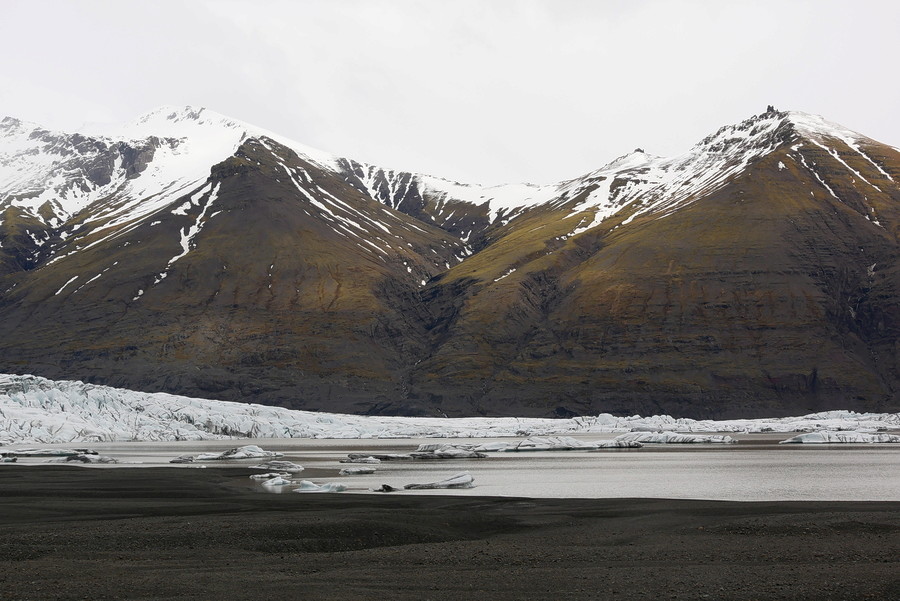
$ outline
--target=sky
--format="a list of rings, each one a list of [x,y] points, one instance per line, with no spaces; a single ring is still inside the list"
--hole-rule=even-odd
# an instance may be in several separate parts
[[[0,30],[0,113],[72,132],[85,123],[125,123],[160,105],[202,106],[325,151],[388,167],[431,174],[466,183],[555,182],[580,176],[638,147],[666,157],[680,154],[718,128],[763,112],[767,106],[815,113],[894,146],[900,146],[900,82],[894,64],[900,50],[900,3],[894,1],[558,0],[158,0],[152,2],[90,0],[3,0]]]

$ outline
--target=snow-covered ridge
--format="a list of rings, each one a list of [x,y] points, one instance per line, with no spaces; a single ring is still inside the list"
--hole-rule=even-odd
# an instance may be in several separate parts
[[[330,169],[337,169],[334,157],[264,129],[244,123],[205,109],[189,107],[162,107],[149,112],[130,123],[72,134],[46,130],[35,124],[7,118],[0,122],[0,203],[21,207],[37,218],[44,219],[48,208],[51,215],[49,225],[56,227],[91,204],[114,195],[125,200],[111,205],[91,218],[126,222],[142,217],[159,208],[160,200],[169,202],[202,184],[209,176],[211,167],[233,155],[242,142],[251,137],[270,137],[311,161]]]
[[[128,205],[111,208],[119,223],[147,214],[136,207],[148,198],[170,200],[172,195],[195,189],[207,179],[210,167],[232,155],[246,138],[269,137],[335,174],[344,171],[343,160],[272,132],[203,108],[165,106],[152,110],[127,124],[114,126],[87,126],[78,135],[53,132],[8,117],[0,123],[0,203],[9,200],[40,218],[39,208],[48,206],[59,223],[94,202],[116,193],[131,199]],[[869,139],[819,116],[798,112],[769,111],[737,124],[723,127],[680,156],[666,158],[635,151],[579,178],[545,185],[520,183],[490,186],[454,182],[433,176],[386,169],[372,165],[358,163],[361,186],[371,197],[393,207],[413,184],[439,202],[457,200],[480,206],[487,204],[490,222],[507,221],[525,209],[542,205],[567,206],[569,216],[583,215],[570,234],[577,234],[592,228],[624,208],[633,205],[629,220],[645,214],[667,215],[699,196],[713,191],[788,138],[839,139],[858,151],[858,142]],[[135,153],[144,153],[139,167],[127,164]],[[110,175],[97,178],[100,164]],[[581,196],[585,198],[573,205],[572,200]]]
[[[416,418],[361,416],[294,411],[276,407],[198,399],[159,393],[145,393],[88,384],[76,381],[53,381],[34,376],[0,375],[0,444],[39,444],[114,441],[164,441],[236,438],[360,438],[548,436],[582,433],[666,432],[804,432],[825,430],[834,431],[875,432],[900,429],[900,414],[863,414],[846,411],[835,411],[792,418],[717,421],[707,420],[676,419],[669,416],[639,417],[618,417],[606,414],[568,419],[506,418]]]
[[[859,142],[871,139],[821,117],[801,112],[782,112],[771,110],[738,123],[725,126],[701,141],[685,153],[674,157],[655,156],[639,149],[618,158],[598,169],[575,179],[547,185],[521,184],[486,186],[463,184],[425,175],[415,175],[422,190],[436,198],[461,200],[477,205],[488,204],[491,223],[501,218],[505,222],[530,207],[545,205],[568,207],[568,218],[582,213],[582,219],[568,235],[576,235],[597,226],[606,219],[629,207],[635,208],[623,225],[642,215],[666,216],[696,199],[716,191],[754,162],[786,142],[803,138],[814,140],[838,139],[842,141],[872,162],[859,148]],[[583,197],[577,204],[571,204],[572,199]],[[874,161],[876,168],[890,178]]]
[[[238,133],[237,144],[250,137],[268,137],[293,150],[303,157],[323,166],[336,170],[336,157],[330,154],[295,141],[265,129],[221,114],[202,107],[179,107],[166,105],[152,110],[140,116],[135,120],[104,133],[108,136],[130,139],[142,139],[152,136],[182,139],[205,136],[206,132],[227,131]]]

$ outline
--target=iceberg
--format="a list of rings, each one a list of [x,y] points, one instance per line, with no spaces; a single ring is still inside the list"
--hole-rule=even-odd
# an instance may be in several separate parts
[[[411,454],[382,454],[360,453],[352,453],[348,455],[347,460],[342,460],[342,462],[349,463],[372,463],[371,459],[375,459],[379,462],[384,461],[393,461],[412,460],[413,458]]]
[[[202,453],[194,457],[194,461],[226,460],[249,459],[253,459],[269,457],[282,457],[283,453],[271,451],[266,451],[256,445],[245,445],[245,446],[234,448],[218,453]]]
[[[343,459],[339,462],[344,463],[371,464],[381,463],[381,460],[375,457],[368,455],[351,454],[347,459]]]
[[[641,448],[644,446],[641,442],[634,440],[615,440],[599,442],[592,451],[599,451],[605,449],[628,448]]]
[[[868,433],[856,431],[818,431],[798,435],[788,439],[779,442],[779,444],[793,444],[797,443],[808,444],[827,444],[850,443],[872,444],[875,443],[900,443],[900,435],[881,433]]]
[[[533,437],[527,438],[517,443],[508,444],[505,448],[498,449],[499,451],[504,452],[543,451],[553,451],[586,450],[596,448],[597,443],[591,443],[580,441],[572,437],[560,436],[555,436],[551,437]]]
[[[2,454],[6,456],[17,457],[60,457],[86,455],[98,455],[97,451],[86,449],[18,449],[3,451]]]
[[[417,451],[410,454],[413,459],[425,460],[438,459],[457,459],[486,458],[485,454],[472,449],[470,445],[465,446],[446,444],[423,444],[418,447]]]
[[[340,475],[355,475],[372,474],[376,472],[375,467],[359,466],[357,467],[342,468],[339,472]]]
[[[617,436],[614,440],[625,442],[638,442],[644,444],[732,444],[738,442],[729,435],[708,435],[684,434],[668,431],[662,432],[631,432]]]
[[[283,460],[271,460],[261,464],[249,466],[251,469],[274,470],[279,472],[298,473],[303,471],[304,467],[291,461]]]
[[[286,477],[290,474],[287,473],[269,472],[267,473],[250,475],[249,478],[253,480],[268,480],[277,477]]]
[[[90,454],[77,454],[75,455],[68,455],[56,458],[46,460],[45,463],[71,463],[96,464],[115,464],[119,463],[118,459],[109,456],[105,456]]]
[[[301,493],[329,493],[342,492],[348,489],[345,485],[336,483],[325,483],[321,485],[317,485],[310,481],[303,480],[299,483],[299,487],[292,492]]]
[[[188,464],[194,462],[194,456],[190,455],[181,455],[169,461],[169,463],[174,464]]]
[[[283,486],[292,484],[291,480],[279,475],[264,481],[260,484],[263,486],[270,487]]]
[[[439,489],[465,489],[474,487],[474,478],[467,472],[461,472],[451,477],[441,481],[422,484],[406,484],[403,489],[410,490]]]

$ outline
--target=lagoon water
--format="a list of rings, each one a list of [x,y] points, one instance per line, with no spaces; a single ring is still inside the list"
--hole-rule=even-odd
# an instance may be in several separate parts
[[[640,449],[613,449],[594,452],[577,451],[492,453],[485,459],[381,462],[372,475],[340,476],[341,460],[349,453],[407,453],[415,450],[419,444],[436,440],[414,439],[369,440],[252,439],[192,442],[72,444],[68,447],[87,447],[120,460],[116,467],[172,465],[173,469],[191,469],[168,464],[169,460],[180,455],[222,450],[251,443],[284,453],[286,458],[307,468],[294,479],[308,479],[317,483],[338,482],[349,486],[349,493],[364,493],[385,483],[398,488],[410,483],[434,482],[466,470],[474,477],[476,488],[463,490],[407,491],[393,494],[443,494],[481,496],[612,498],[664,498],[763,501],[859,500],[900,501],[900,444],[853,445],[777,445],[790,434],[736,434],[737,445],[648,445]],[[244,460],[227,462],[205,462],[208,467],[246,467],[258,461]],[[585,435],[577,437],[590,441],[610,439],[615,435]],[[42,463],[46,458],[19,458],[19,463]],[[439,439],[443,442],[472,443],[474,439]],[[42,448],[63,448],[67,445],[42,445]],[[5,464],[1,469],[14,469],[14,464]]]

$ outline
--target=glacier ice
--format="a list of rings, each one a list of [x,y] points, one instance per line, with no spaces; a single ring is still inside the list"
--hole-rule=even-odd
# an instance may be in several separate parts
[[[570,437],[562,436],[555,436],[553,437],[530,437],[516,443],[512,443],[503,448],[498,449],[498,451],[507,452],[538,451],[555,451],[578,450],[586,450],[596,448],[596,443],[590,443]]]
[[[394,453],[379,453],[375,454],[369,453],[352,453],[344,460],[340,460],[344,463],[373,463],[373,459],[380,463],[383,461],[397,461],[412,460],[413,458],[412,454]]]
[[[381,463],[381,459],[379,459],[370,455],[364,455],[352,454],[346,459],[341,460],[341,463],[347,463],[370,464],[376,464]]]
[[[376,472],[376,470],[374,467],[362,466],[354,466],[356,467],[342,468],[339,472],[340,475],[359,475],[372,474]]]
[[[737,442],[733,437],[725,435],[709,435],[683,434],[672,432],[633,432],[620,435],[615,438],[615,441],[628,442],[638,442],[644,444],[730,444]]]
[[[262,486],[270,487],[283,486],[293,484],[291,480],[280,475],[276,475],[276,476],[266,480],[261,483]]]
[[[881,433],[870,433],[855,431],[819,431],[802,434],[782,441],[778,444],[791,444],[795,443],[812,444],[862,443],[870,444],[875,443],[900,443],[900,435]]]
[[[447,444],[423,444],[418,447],[417,451],[410,454],[413,459],[425,460],[436,459],[459,459],[482,458],[486,457],[486,454],[473,450],[470,446],[466,446]]]
[[[304,467],[291,461],[283,460],[270,460],[261,464],[250,466],[251,469],[275,470],[280,472],[297,473],[304,471]]]
[[[255,480],[268,480],[277,477],[287,477],[289,474],[286,472],[282,473],[274,472],[269,472],[267,473],[250,475],[249,478]]]
[[[342,492],[348,489],[345,485],[337,483],[326,483],[319,485],[317,485],[310,481],[304,480],[299,483],[299,487],[292,492],[305,493],[327,493]]]
[[[641,442],[634,440],[611,440],[609,441],[603,441],[596,444],[593,450],[597,451],[598,450],[618,448],[641,448],[644,446]]]
[[[247,445],[234,448],[218,453],[203,453],[196,455],[194,459],[199,461],[218,460],[247,459],[251,459],[269,457],[282,457],[283,453],[271,451],[266,451],[256,445]]]
[[[47,459],[45,463],[71,463],[94,464],[115,464],[119,463],[118,459],[112,457],[93,454],[77,454],[73,455],[68,455],[51,459]]]
[[[182,455],[170,461],[170,463],[192,463],[198,461],[217,461],[247,459],[254,459],[270,457],[282,457],[283,453],[271,451],[267,451],[256,445],[246,445],[219,452],[201,453],[197,455]],[[264,469],[278,469],[280,468],[266,468]]]
[[[0,375],[0,445],[23,444],[67,444],[122,441],[190,441],[247,438],[320,438],[344,439],[413,438],[561,437],[576,434],[647,432],[699,433],[810,432],[820,430],[874,431],[900,429],[900,413],[857,413],[850,411],[829,411],[797,417],[714,421],[672,417],[664,415],[619,417],[608,414],[561,419],[517,418],[412,418],[326,414],[250,404],[198,399],[161,393],[144,393],[71,381],[51,381],[37,376]],[[487,443],[470,449],[476,452],[496,451],[507,443]]]
[[[21,449],[7,450],[0,453],[7,456],[20,457],[50,457],[86,455],[96,455],[98,452],[87,449],[63,449],[41,448],[37,449],[27,448]]]
[[[474,478],[467,472],[462,472],[443,480],[429,483],[419,484],[406,484],[403,489],[410,490],[439,489],[461,489],[474,487]]]

